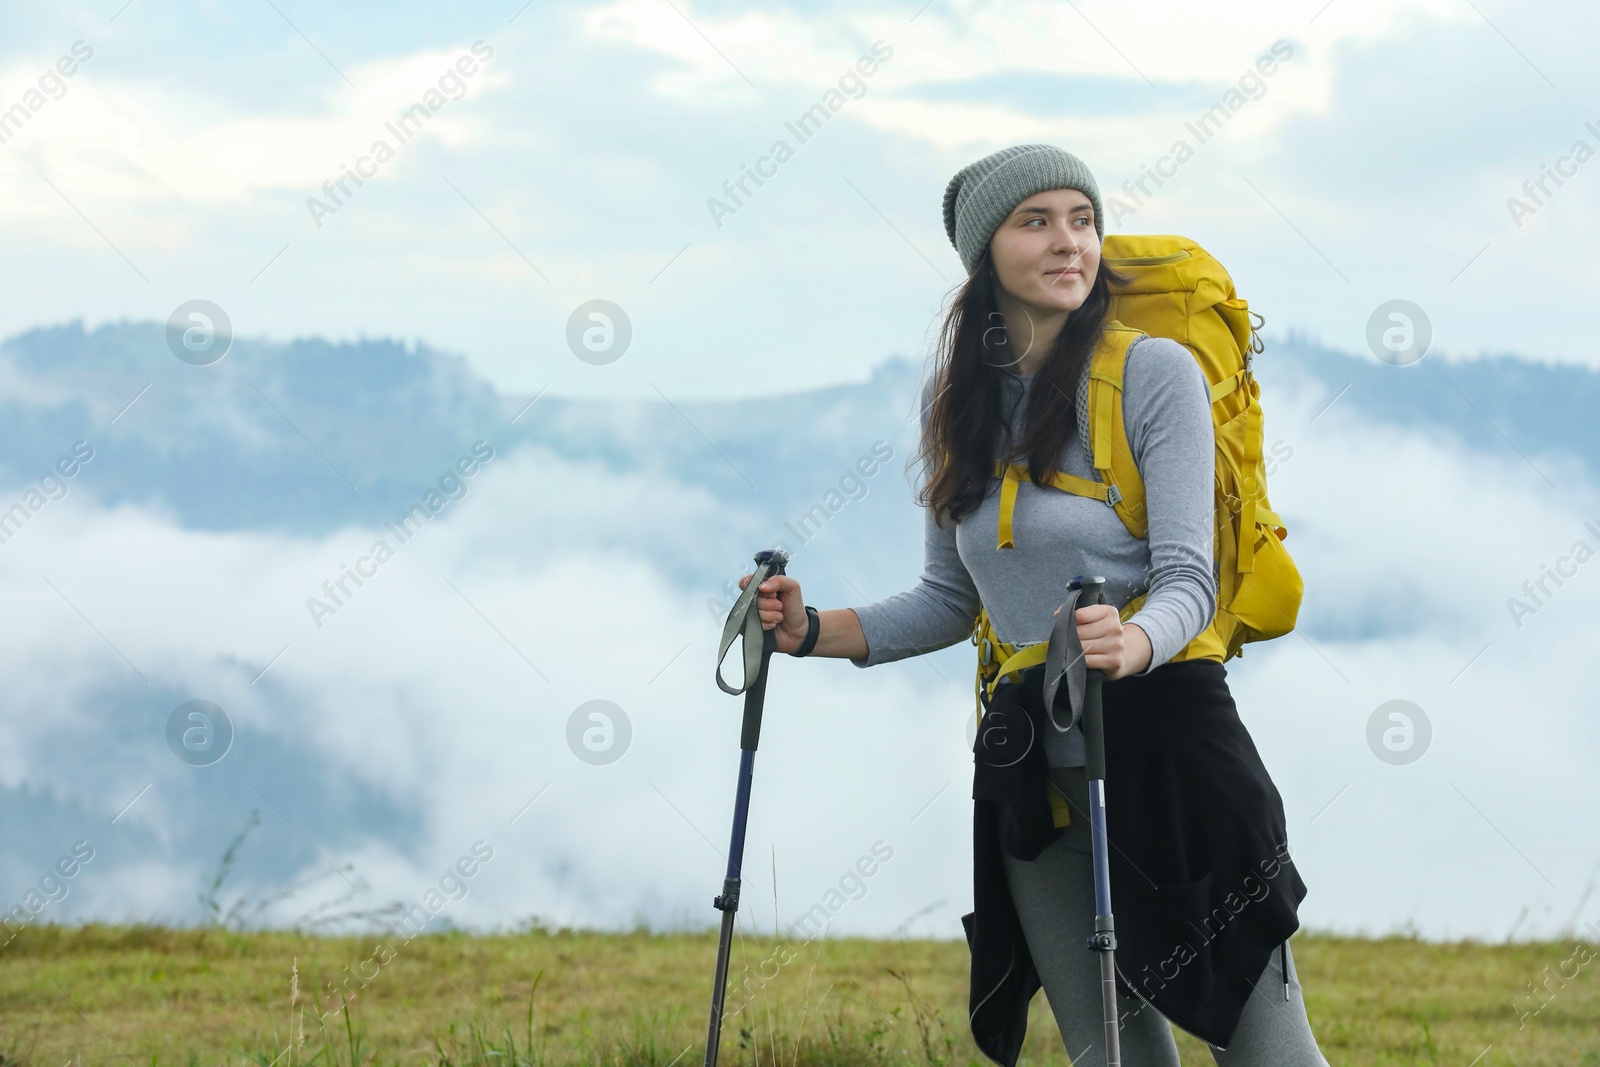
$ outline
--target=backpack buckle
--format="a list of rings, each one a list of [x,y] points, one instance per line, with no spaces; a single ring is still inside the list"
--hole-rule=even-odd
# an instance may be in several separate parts
[[[1114,506],[1122,500],[1122,494],[1119,487],[1114,484],[1110,484],[1106,500],[1108,506]]]

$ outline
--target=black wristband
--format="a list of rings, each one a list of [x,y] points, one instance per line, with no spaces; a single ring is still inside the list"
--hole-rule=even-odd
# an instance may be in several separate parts
[[[820,622],[818,612],[814,607],[806,606],[805,610],[809,619],[809,626],[807,636],[797,650],[788,654],[797,658],[808,656],[815,647],[820,633]]]

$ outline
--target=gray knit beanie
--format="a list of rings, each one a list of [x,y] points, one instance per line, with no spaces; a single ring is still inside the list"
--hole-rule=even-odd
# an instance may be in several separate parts
[[[1038,192],[1062,187],[1082,191],[1093,204],[1096,233],[1103,241],[1104,231],[1102,203],[1095,179],[1086,164],[1077,157],[1053,145],[1029,144],[1004,148],[962,168],[948,183],[943,199],[944,229],[971,276],[998,226],[1023,199]]]

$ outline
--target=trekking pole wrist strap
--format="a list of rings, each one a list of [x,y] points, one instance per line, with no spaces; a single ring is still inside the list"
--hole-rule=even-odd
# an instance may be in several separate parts
[[[808,616],[808,633],[801,645],[788,655],[798,658],[808,656],[816,645],[820,632],[820,619],[816,609],[808,605],[804,609]]]

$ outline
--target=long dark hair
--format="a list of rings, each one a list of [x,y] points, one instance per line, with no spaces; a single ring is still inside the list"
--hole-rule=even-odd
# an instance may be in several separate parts
[[[957,294],[943,321],[933,373],[933,395],[916,459],[933,475],[925,480],[916,502],[933,507],[936,521],[942,529],[944,512],[957,522],[982,504],[993,478],[999,437],[1004,431],[1002,380],[1026,340],[1007,339],[994,293],[997,278],[990,250],[986,248],[976,268]],[[1032,483],[1040,487],[1054,473],[1064,448],[1077,435],[1076,389],[1109,314],[1112,285],[1125,285],[1129,279],[1101,260],[1083,306],[1071,312],[1034,376],[1024,420],[1024,430],[1009,459],[1026,463]]]

